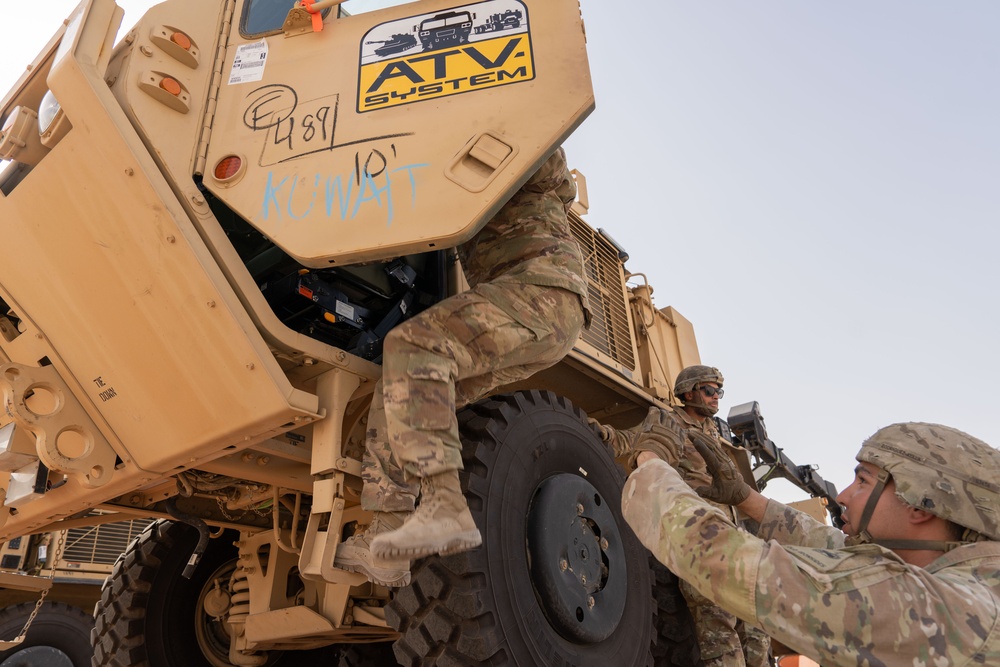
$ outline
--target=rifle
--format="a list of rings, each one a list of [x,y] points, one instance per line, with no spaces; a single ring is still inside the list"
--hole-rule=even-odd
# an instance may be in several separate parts
[[[797,465],[772,441],[768,438],[764,421],[757,402],[753,401],[732,407],[728,416],[728,426],[732,433],[732,440],[734,444],[744,447],[753,458],[753,474],[759,490],[763,490],[768,481],[775,478],[784,478],[812,496],[824,499],[834,526],[841,527],[843,523],[841,516],[841,506],[836,502],[837,491],[834,484],[825,480],[815,472],[819,467],[815,465]]]

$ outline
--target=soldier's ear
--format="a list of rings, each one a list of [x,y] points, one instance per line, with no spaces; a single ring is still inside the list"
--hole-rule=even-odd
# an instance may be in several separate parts
[[[924,510],[910,506],[907,506],[909,521],[910,525],[915,525],[924,524],[935,519],[939,519],[939,517]]]

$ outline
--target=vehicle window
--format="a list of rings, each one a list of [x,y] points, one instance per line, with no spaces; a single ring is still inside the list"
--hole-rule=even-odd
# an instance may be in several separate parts
[[[342,14],[351,15],[356,15],[409,3],[418,1],[416,0],[349,0],[340,5]]]
[[[281,30],[288,12],[296,5],[297,0],[246,0],[240,26],[241,35],[245,37],[253,37],[273,33]],[[330,9],[322,11],[324,18],[328,15]]]

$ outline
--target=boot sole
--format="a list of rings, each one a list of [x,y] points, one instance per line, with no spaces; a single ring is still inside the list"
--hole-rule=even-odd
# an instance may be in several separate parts
[[[403,587],[409,585],[411,578],[411,573],[408,571],[395,578],[388,578],[384,576],[380,576],[371,570],[365,564],[353,565],[347,565],[334,563],[334,567],[343,570],[354,573],[359,573],[365,576],[371,582],[375,584],[393,588]]]
[[[414,560],[433,555],[443,556],[470,550],[482,545],[482,537],[478,530],[464,532],[454,536],[443,543],[431,543],[403,548],[393,547],[372,551],[376,556],[385,559],[401,559]]]

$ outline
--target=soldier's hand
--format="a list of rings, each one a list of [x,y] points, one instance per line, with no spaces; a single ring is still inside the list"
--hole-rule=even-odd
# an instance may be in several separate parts
[[[672,466],[676,466],[679,460],[683,445],[687,437],[685,430],[664,411],[657,408],[652,408],[640,428],[640,432],[626,460],[626,469],[631,472],[638,466],[637,457],[643,452],[649,451]]]
[[[611,442],[614,436],[614,430],[612,427],[602,424],[594,418],[588,418],[588,424],[595,433],[599,436],[603,443],[607,444]]]
[[[713,479],[711,486],[702,486],[695,489],[699,496],[717,503],[728,505],[738,505],[748,498],[752,489],[746,482],[736,466],[728,455],[714,438],[697,430],[691,429],[687,433],[696,449],[705,461],[707,468]]]

